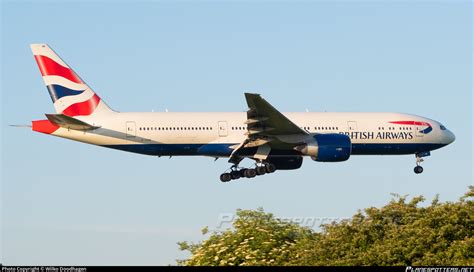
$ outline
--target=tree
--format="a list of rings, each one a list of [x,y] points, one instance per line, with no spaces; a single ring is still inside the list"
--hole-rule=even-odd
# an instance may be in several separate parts
[[[261,209],[255,211],[247,210],[237,210],[237,218],[233,224],[233,229],[212,233],[208,239],[196,244],[184,242],[179,243],[180,249],[189,251],[192,255],[189,259],[178,261],[182,265],[474,265],[474,201],[474,187],[470,186],[468,192],[456,202],[440,203],[437,196],[427,207],[419,207],[424,200],[422,196],[415,197],[408,201],[406,196],[395,196],[388,204],[380,208],[371,207],[357,212],[352,218],[338,222],[322,225],[322,231],[318,232],[277,218]]]
[[[234,230],[213,233],[208,239],[198,244],[189,244],[186,242],[179,243],[180,249],[189,251],[193,254],[190,259],[181,261],[180,264],[191,265],[286,265],[290,260],[291,254],[298,241],[307,238],[311,238],[312,230],[301,227],[294,223],[284,221],[276,218],[270,213],[265,213],[262,208],[255,211],[247,210],[237,210],[237,218],[233,224]],[[203,235],[208,231],[204,228]]]

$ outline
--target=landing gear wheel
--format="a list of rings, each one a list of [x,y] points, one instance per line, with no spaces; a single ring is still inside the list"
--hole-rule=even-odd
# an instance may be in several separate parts
[[[423,171],[423,167],[419,165],[425,160],[423,158],[431,155],[430,152],[420,152],[415,154],[416,162],[416,167],[414,168],[414,172],[417,174],[421,174]]]
[[[220,175],[220,180],[223,182],[228,182],[232,180],[236,180],[242,178],[255,178],[253,177],[264,175],[268,173],[274,173],[277,169],[275,165],[271,163],[261,160],[257,160],[254,168],[245,168],[239,167],[238,162],[237,164],[233,164],[227,172]]]
[[[259,166],[254,170],[256,170],[256,174],[258,175],[262,175],[266,174],[266,167],[264,166]]]
[[[421,174],[423,171],[423,167],[419,166],[417,166],[414,168],[414,172],[417,174]]]
[[[221,174],[220,178],[221,182],[229,182],[232,178],[231,174],[227,173],[222,173],[224,174]]]
[[[244,173],[245,173],[245,177],[248,178],[252,178],[256,176],[256,170],[254,169],[246,169]]]
[[[238,171],[231,171],[230,174],[232,179],[235,180],[240,178],[241,176],[240,177],[240,172]]]
[[[269,163],[265,165],[266,172],[268,173],[272,173],[276,171],[276,166],[273,164]]]

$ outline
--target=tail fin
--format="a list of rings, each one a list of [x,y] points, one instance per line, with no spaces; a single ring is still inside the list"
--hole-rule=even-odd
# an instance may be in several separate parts
[[[60,57],[46,44],[31,44],[32,51],[41,73],[46,86],[53,102],[55,109],[58,114],[63,114],[67,116],[87,116],[100,113],[113,112],[105,103]]]

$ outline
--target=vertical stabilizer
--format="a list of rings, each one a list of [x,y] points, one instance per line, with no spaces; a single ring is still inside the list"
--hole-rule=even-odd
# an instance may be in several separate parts
[[[31,48],[45,84],[53,102],[55,109],[58,114],[63,114],[67,116],[85,116],[113,112],[97,94],[47,45],[48,44],[31,44]]]

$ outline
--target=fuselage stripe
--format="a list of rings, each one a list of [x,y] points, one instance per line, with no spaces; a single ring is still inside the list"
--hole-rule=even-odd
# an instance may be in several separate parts
[[[421,132],[419,133],[427,134],[431,132],[433,130],[431,124],[430,124],[426,122],[414,121],[392,121],[388,123],[402,125],[409,125],[422,126],[426,126],[428,127],[422,130],[418,132]]]
[[[392,121],[388,123],[403,125],[409,125],[426,126],[431,126],[430,124],[426,122],[414,121]]]

